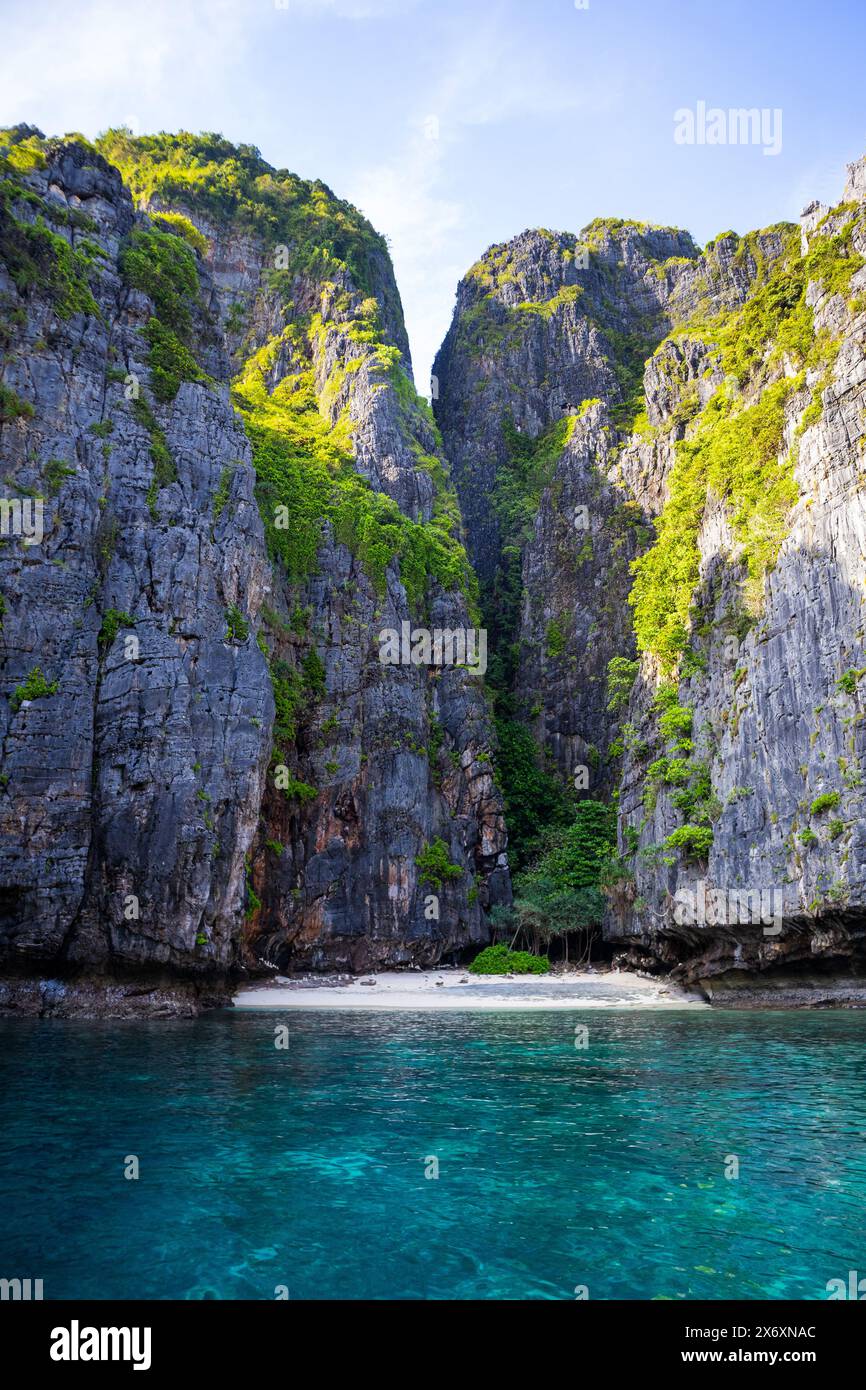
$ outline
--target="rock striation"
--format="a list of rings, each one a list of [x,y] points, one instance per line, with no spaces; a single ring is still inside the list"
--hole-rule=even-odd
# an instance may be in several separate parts
[[[54,141],[24,126],[4,135],[0,204],[0,441],[5,499],[0,557],[2,785],[0,789],[0,998],[11,1007],[53,1012],[183,1012],[224,996],[238,973],[268,964],[322,970],[428,962],[487,938],[486,907],[509,893],[504,822],[492,771],[492,730],[480,677],[456,666],[381,664],[379,631],[406,623],[458,630],[472,625],[473,584],[437,430],[415,392],[399,300],[385,244],[350,206],[218,138],[104,136],[99,149],[78,138]],[[41,513],[43,535],[24,532]]]
[[[504,645],[500,688],[535,741],[537,757],[585,796],[617,800],[618,856],[607,868],[604,939],[621,964],[674,976],[734,1002],[862,1003],[866,881],[863,708],[866,529],[864,482],[866,271],[866,161],[850,169],[843,202],[833,208],[810,205],[800,227],[782,224],[742,237],[726,232],[700,252],[683,232],[617,221],[591,223],[579,236],[536,231],[489,250],[461,282],[453,322],[436,364],[437,414],[465,516],[489,622]]]
[[[350,204],[218,136],[105,134],[96,144],[20,126],[0,134],[0,1008],[52,1015],[179,1016],[227,999],[239,977],[272,969],[351,972],[434,964],[487,942],[492,910],[562,888],[599,913],[601,949],[626,967],[669,974],[715,1001],[863,1005],[866,922],[864,781],[866,540],[866,160],[851,166],[842,202],[742,237],[727,231],[701,250],[683,230],[598,218],[579,234],[530,231],[485,253],[460,284],[453,322],[434,366],[433,412],[415,392],[400,302],[385,242]],[[547,832],[573,814],[570,860],[557,850],[529,883]],[[518,870],[512,900],[506,813]]]

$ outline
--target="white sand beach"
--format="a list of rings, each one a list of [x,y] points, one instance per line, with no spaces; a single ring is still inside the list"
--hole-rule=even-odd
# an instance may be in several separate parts
[[[424,971],[386,972],[361,976],[322,976],[291,980],[281,977],[244,988],[234,997],[234,1007],[241,1010],[296,1008],[313,1009],[420,1010],[545,1010],[594,1008],[617,1009],[700,1009],[709,1007],[701,998],[662,980],[653,980],[622,972],[581,972],[543,976],[474,976],[461,969],[435,969]]]

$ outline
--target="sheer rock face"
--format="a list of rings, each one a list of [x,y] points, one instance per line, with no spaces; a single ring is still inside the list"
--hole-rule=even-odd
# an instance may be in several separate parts
[[[849,165],[847,171],[847,179],[843,195],[843,201],[866,202],[866,154],[858,160]]]
[[[591,398],[618,403],[622,393],[616,369],[617,345],[608,335],[633,333],[658,341],[667,330],[664,306],[669,294],[667,278],[677,279],[683,268],[676,264],[659,273],[667,258],[693,258],[697,252],[688,234],[668,229],[641,230],[611,222],[579,236],[528,230],[508,245],[492,247],[459,284],[453,322],[434,365],[434,405],[461,502],[473,562],[482,584],[492,578],[501,553],[501,528],[493,503],[494,481],[508,459],[509,445],[501,425],[510,416],[518,430],[533,438]]]
[[[226,642],[226,610],[239,601],[254,615],[269,581],[248,448],[224,388],[184,383],[173,404],[157,411],[178,479],[147,500],[154,473],[149,430],[137,420],[126,394],[148,380],[142,329],[154,311],[146,296],[126,288],[118,271],[118,253],[136,217],[116,171],[78,145],[56,146],[45,169],[28,174],[27,183],[46,207],[91,218],[87,232],[65,226],[66,236],[98,245],[100,273],[93,283],[99,314],[59,316],[51,298],[35,289],[23,295],[0,265],[0,296],[14,328],[2,381],[33,409],[1,429],[5,495],[44,495],[44,540],[31,546],[12,536],[2,546],[3,774],[0,864],[3,954],[10,967],[175,971],[194,980],[224,973],[235,957],[246,851],[256,827],[274,705],[262,654],[255,645]],[[223,468],[237,461],[233,524],[212,524],[213,499]],[[19,701],[14,694],[37,666],[54,692]],[[19,216],[43,211],[27,204]]]
[[[611,463],[611,430],[608,412],[601,402],[592,405],[577,423],[557,466],[554,481],[541,498],[532,535],[524,550],[522,572],[524,588],[515,687],[522,709],[529,709],[534,736],[566,779],[598,791],[609,786],[614,771],[605,755],[615,731],[616,720],[607,707],[606,666],[614,656],[634,653],[626,596],[629,588],[629,562],[637,555],[641,515],[630,513],[606,476]]]
[[[138,1012],[178,1012],[219,996],[229,975],[264,955],[281,966],[360,967],[439,958],[442,952],[487,939],[486,905],[509,892],[503,819],[490,768],[488,710],[477,679],[465,671],[380,665],[378,631],[410,617],[396,562],[388,567],[386,594],[377,593],[357,559],[325,529],[316,575],[292,586],[268,556],[247,435],[228,394],[242,337],[255,349],[323,294],[310,275],[294,277],[290,301],[266,288],[268,249],[252,234],[188,212],[209,239],[190,345],[212,382],[183,382],[172,403],[155,400],[142,330],[156,312],[151,299],[124,283],[118,259],[133,227],[151,225],[134,207],[117,171],[82,143],[50,143],[45,166],[22,175],[28,198],[11,206],[20,222],[43,216],[54,233],[77,247],[88,241],[99,270],[88,277],[98,311],[61,313],[45,285],[18,286],[0,261],[0,314],[6,347],[1,383],[25,408],[0,413],[5,498],[44,496],[44,539],[36,545],[9,533],[0,546],[3,777],[0,792],[0,947],[8,1005],[57,1012]],[[299,805],[273,787],[274,700],[266,656],[256,639],[263,602],[286,619],[299,606],[310,611],[300,655],[314,647],[325,669],[324,694],[300,713],[294,774],[317,787],[316,797]],[[333,411],[347,405],[356,429],[358,469],[414,518],[430,514],[433,485],[405,438],[395,393],[366,363]],[[442,889],[436,918],[415,858],[438,835],[461,872]],[[381,265],[381,317],[409,362],[397,295],[386,256]],[[468,624],[465,600],[433,589],[430,620],[451,628]],[[176,480],[154,479],[153,426],[163,433]],[[431,716],[441,724],[440,750],[430,767]],[[137,391],[152,408],[150,425],[136,412]],[[262,904],[250,916],[250,882]],[[327,351],[347,352],[335,332]],[[229,621],[237,608],[248,630]]]
[[[696,624],[709,634],[698,643],[707,667],[680,681],[679,703],[693,708],[694,756],[710,767],[714,805],[710,855],[690,863],[682,854],[659,855],[658,849],[681,822],[668,787],[646,800],[647,757],[635,752],[635,739],[657,737],[651,703],[659,676],[652,659],[645,657],[627,715],[636,733],[625,753],[620,791],[621,833],[636,845],[633,889],[607,923],[610,939],[632,943],[627,960],[671,967],[676,975],[743,1003],[793,998],[798,979],[810,978],[810,996],[818,1002],[862,1002],[862,985],[849,976],[861,970],[866,942],[866,822],[864,814],[864,718],[858,672],[864,667],[864,599],[866,595],[866,504],[863,487],[866,375],[864,316],[858,299],[866,288],[866,267],[856,272],[844,296],[811,282],[807,293],[816,328],[840,345],[828,381],[819,367],[806,369],[804,384],[788,396],[780,458],[793,449],[798,495],[776,563],[765,576],[755,612],[739,627],[732,617],[743,612],[743,570],[728,511],[718,498],[709,498],[700,527],[701,571]],[[662,447],[632,440],[621,457],[622,475],[647,513],[658,513],[673,458],[669,436]],[[659,364],[648,364],[647,396],[654,395],[663,425],[677,409],[677,390],[666,400],[653,381]],[[830,212],[821,235],[838,234],[851,215],[845,207]],[[686,350],[678,379],[680,400],[694,378]],[[716,368],[700,377],[703,400],[722,382]],[[853,231],[851,252],[866,255],[866,236],[859,224]],[[804,412],[816,398],[823,405],[814,424]],[[782,353],[775,374],[794,375]]]
[[[232,977],[260,964],[321,970],[427,964],[488,937],[487,908],[511,895],[489,712],[479,680],[464,668],[381,662],[382,633],[404,625],[459,631],[478,625],[461,590],[429,583],[423,621],[396,559],[376,582],[362,546],[323,526],[316,565],[296,579],[269,553],[250,443],[229,384],[258,350],[269,395],[309,370],[321,418],[349,441],[356,471],[414,522],[436,517],[450,459],[491,637],[517,709],[553,767],[597,797],[619,789],[620,847],[629,872],[613,894],[604,935],[625,962],[675,974],[742,1002],[774,1002],[808,976],[814,1002],[861,1002],[866,923],[866,817],[863,812],[866,381],[866,267],[840,293],[816,280],[807,291],[816,330],[834,345],[832,370],[794,363],[784,344],[767,343],[761,385],[798,378],[785,401],[781,457],[793,450],[799,499],[746,622],[742,548],[725,498],[709,494],[698,527],[700,573],[691,621],[700,663],[678,668],[676,701],[692,711],[692,758],[710,775],[712,844],[701,861],[664,845],[683,820],[674,785],[648,786],[648,766],[665,751],[655,699],[664,675],[658,658],[645,652],[626,710],[610,710],[605,670],[612,657],[637,658],[629,604],[630,562],[651,544],[678,456],[727,378],[708,325],[738,312],[786,251],[788,229],[719,238],[700,255],[686,233],[619,222],[594,222],[580,237],[533,231],[488,252],[460,285],[454,321],[435,365],[435,410],[445,446],[404,393],[410,356],[385,247],[368,262],[380,328],[374,341],[352,331],[367,302],[347,270],[273,272],[273,248],[240,223],[176,203],[207,238],[189,345],[209,381],[183,381],[173,401],[156,399],[144,331],[157,306],[123,279],[120,258],[134,228],[149,227],[112,165],[75,140],[45,144],[46,163],[19,176],[26,194],[0,206],[0,249],[13,217],[49,230],[85,259],[94,305],[64,305],[43,264],[29,278],[0,257],[0,444],[4,500],[1,551],[0,1005],[33,1013],[178,1016],[225,997]],[[852,166],[841,208],[810,207],[802,223],[803,254],[843,231],[866,198],[862,161]],[[296,674],[312,659],[317,668],[289,735],[275,730],[274,667]],[[437,878],[417,862],[440,839],[450,872]],[[37,523],[42,499],[42,539],[28,545],[15,516]],[[856,223],[848,252],[866,257],[863,222]],[[295,792],[279,787],[276,765],[285,763]]]
[[[653,703],[665,673],[654,655],[643,655],[628,707],[616,718],[606,707],[605,670],[611,656],[636,656],[629,607],[629,561],[651,541],[653,524],[666,504],[679,441],[693,436],[696,418],[726,380],[711,334],[699,330],[743,306],[781,258],[791,230],[780,226],[743,240],[727,233],[700,254],[671,232],[653,260],[647,235],[628,225],[576,238],[529,232],[505,248],[492,248],[461,284],[453,324],[437,361],[438,415],[466,517],[474,516],[473,554],[481,576],[494,581],[503,539],[495,502],[497,481],[510,467],[505,414],[532,439],[567,412],[578,418],[533,501],[531,523],[521,542],[522,597],[514,690],[518,711],[566,778],[579,763],[590,763],[589,796],[619,789],[620,848],[629,872],[613,893],[604,935],[625,964],[668,970],[718,996],[762,1003],[794,999],[798,981],[811,980],[813,1002],[861,1002],[866,925],[866,816],[864,812],[864,600],[866,593],[864,269],[858,270],[843,294],[811,282],[807,296],[817,332],[838,345],[830,374],[811,366],[786,399],[781,459],[793,448],[799,492],[777,560],[764,575],[754,617],[738,627],[746,575],[725,501],[710,494],[699,525],[700,577],[693,620],[705,668],[677,676],[678,703],[693,710],[694,757],[710,769],[713,841],[707,857],[695,860],[663,843],[684,822],[670,785],[647,794],[648,765],[666,751]],[[623,409],[622,334],[653,338],[643,372],[643,416],[632,434]],[[803,250],[843,232],[853,210],[847,205],[804,217]],[[764,385],[798,374],[784,346],[766,343]],[[866,202],[861,162],[850,169],[846,201]],[[577,271],[562,252],[590,244],[589,269]],[[848,254],[866,255],[863,223],[857,224]],[[621,725],[621,764],[604,755]],[[588,508],[591,545],[574,516],[581,504]],[[562,301],[562,283],[585,287],[575,300]],[[551,619],[565,641],[550,644]]]
[[[324,669],[323,689],[304,712],[291,773],[319,795],[299,805],[268,779],[251,860],[251,885],[261,906],[250,916],[245,933],[246,955],[285,968],[364,970],[410,964],[433,964],[444,955],[488,940],[487,907],[510,898],[504,818],[492,770],[492,727],[480,677],[462,668],[383,663],[381,634],[416,626],[396,564],[388,567],[384,591],[378,591],[361,561],[326,528],[315,576],[290,584],[275,567],[271,604],[279,618],[275,654],[298,669],[305,653],[314,650]],[[312,363],[321,400],[328,382],[351,369],[326,408],[331,424],[347,413],[357,470],[413,519],[428,522],[434,513],[434,484],[430,472],[419,465],[397,391],[378,363],[376,347],[360,345],[347,328],[362,301],[348,277],[330,294],[306,274],[294,279],[290,301],[281,303],[260,275],[243,299],[248,330],[244,352],[252,353],[314,306],[323,321]],[[461,592],[445,592],[433,582],[424,623],[432,630],[464,631],[474,625]],[[221,229],[197,219],[211,241],[222,323],[240,288]],[[444,841],[455,875],[440,882],[424,877],[416,859],[434,840]],[[389,263],[374,265],[376,299],[386,306],[397,302]],[[407,372],[412,371],[401,317],[389,329]],[[274,390],[299,363],[278,357],[267,381]],[[438,445],[432,430],[414,421],[427,455],[436,458]],[[303,632],[292,629],[292,614],[300,608],[309,614]],[[259,246],[260,269],[267,269],[269,248]],[[350,304],[339,306],[338,290],[347,292]]]
[[[328,545],[323,550],[323,574],[308,582],[300,598],[315,614],[315,644],[325,669],[325,690],[308,714],[298,741],[297,777],[322,791],[300,810],[269,784],[262,808],[262,828],[255,846],[253,884],[262,904],[249,925],[249,939],[257,954],[271,963],[314,969],[371,969],[411,963],[434,964],[443,954],[488,939],[482,906],[508,896],[504,826],[489,757],[490,732],[486,708],[474,677],[465,671],[445,670],[437,677],[414,665],[381,665],[376,635],[385,629],[399,630],[409,615],[402,586],[393,578],[384,597],[373,592],[365,575],[344,546]],[[463,870],[458,878],[438,884],[422,880],[416,857],[437,838],[446,842],[450,862]],[[451,597],[441,596],[432,609],[431,624],[452,629],[466,623],[465,609]],[[435,759],[437,786],[431,779],[431,743],[434,724],[442,731],[444,754]]]
[[[669,302],[675,290],[686,303],[694,277],[684,282],[698,253],[689,235],[678,230],[612,222],[591,224],[581,236],[534,231],[488,251],[460,284],[453,322],[433,369],[439,393],[434,403],[466,523],[471,557],[487,597],[486,613],[495,608],[498,578],[515,538],[506,531],[496,503],[497,482],[509,469],[515,430],[526,439],[539,440],[559,422],[568,422],[565,444],[536,490],[530,522],[519,544],[522,597],[515,632],[493,631],[498,646],[517,645],[513,687],[517,709],[551,762],[569,782],[575,777],[596,794],[611,791],[617,771],[606,755],[616,724],[607,706],[605,667],[614,656],[634,656],[627,600],[630,562],[637,553],[644,519],[614,479],[616,432],[612,417],[639,380],[640,363],[672,326]]]

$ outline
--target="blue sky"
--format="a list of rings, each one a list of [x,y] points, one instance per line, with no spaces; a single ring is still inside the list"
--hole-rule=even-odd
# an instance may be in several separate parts
[[[0,56],[0,124],[29,120],[51,135],[77,129],[89,136],[120,122],[141,133],[162,129],[219,130],[230,139],[256,144],[269,162],[321,180],[358,205],[390,239],[420,386],[425,392],[432,357],[449,323],[458,279],[487,246],[535,225],[576,232],[598,214],[686,226],[700,244],[726,228],[742,231],[797,216],[809,198],[839,199],[846,163],[866,151],[866,5],[850,0],[588,0],[588,9],[563,0],[121,0],[2,0],[3,40]],[[771,157],[754,145],[678,145],[673,138],[675,110],[702,102],[715,107],[781,108],[782,152]]]

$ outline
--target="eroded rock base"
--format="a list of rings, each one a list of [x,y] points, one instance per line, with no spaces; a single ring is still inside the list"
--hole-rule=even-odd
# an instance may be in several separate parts
[[[102,977],[64,979],[56,976],[46,978],[10,977],[0,978],[0,1015],[48,1018],[111,1019],[145,1019],[193,1018],[206,1009],[226,1006],[231,1002],[232,986],[225,980],[208,982],[146,979],[121,981]]]

